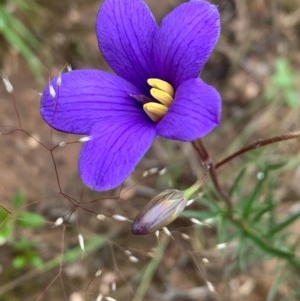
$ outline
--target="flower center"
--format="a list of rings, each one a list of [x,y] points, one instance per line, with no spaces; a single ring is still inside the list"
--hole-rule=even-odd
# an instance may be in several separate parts
[[[164,117],[168,110],[174,99],[174,90],[172,86],[167,82],[160,79],[154,78],[150,78],[146,81],[152,88],[150,89],[150,93],[153,98],[159,102],[148,102],[143,105],[143,108],[145,112],[154,122],[158,122],[159,121]]]

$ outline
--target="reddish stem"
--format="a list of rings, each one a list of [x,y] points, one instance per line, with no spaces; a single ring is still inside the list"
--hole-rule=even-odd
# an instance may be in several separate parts
[[[227,194],[222,188],[219,183],[217,175],[215,171],[215,168],[213,163],[206,148],[203,143],[202,140],[192,141],[193,148],[194,147],[206,168],[209,172],[212,181],[216,189],[222,197],[223,199],[226,203],[229,209],[232,209],[232,204],[231,200]]]
[[[260,148],[267,145],[287,140],[294,139],[300,137],[300,131],[294,131],[296,132],[292,132],[285,134],[281,135],[270,138],[264,139],[260,139],[255,142],[248,145],[233,153],[227,157],[221,160],[214,165],[215,170],[216,169],[220,167],[235,158],[245,153],[254,149]]]

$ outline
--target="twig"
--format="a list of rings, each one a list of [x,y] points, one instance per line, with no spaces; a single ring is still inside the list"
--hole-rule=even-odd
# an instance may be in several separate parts
[[[294,131],[296,132],[292,132],[266,139],[260,139],[253,143],[249,144],[249,145],[244,147],[225,158],[221,160],[214,165],[214,168],[217,169],[220,167],[233,159],[242,155],[249,151],[271,144],[278,142],[294,139],[300,137],[300,131]]]
[[[208,170],[212,181],[216,189],[222,197],[223,199],[226,203],[228,207],[228,209],[232,209],[232,204],[231,200],[227,194],[222,188],[219,183],[218,178],[215,171],[215,167],[212,161],[206,148],[201,140],[197,140],[192,142],[193,147],[194,147],[203,163]]]

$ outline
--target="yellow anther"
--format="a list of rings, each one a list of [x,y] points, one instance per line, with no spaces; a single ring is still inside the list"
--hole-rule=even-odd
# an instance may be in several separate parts
[[[160,79],[154,78],[149,78],[147,81],[147,82],[151,87],[156,88],[164,92],[165,92],[171,96],[173,100],[174,94],[174,90],[172,86],[172,85],[167,82]]]
[[[169,94],[166,92],[160,90],[156,88],[152,88],[151,90],[150,88],[150,94],[157,100],[162,104],[168,107],[170,106],[173,100],[173,97]]]
[[[149,102],[145,104],[144,103],[143,108],[145,112],[154,122],[158,122],[159,121],[164,117],[168,110],[168,107],[162,104],[157,103],[153,102]]]

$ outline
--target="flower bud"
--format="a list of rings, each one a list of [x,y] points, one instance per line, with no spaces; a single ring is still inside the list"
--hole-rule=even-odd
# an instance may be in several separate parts
[[[169,224],[177,218],[187,205],[187,201],[184,197],[183,192],[178,190],[173,189],[169,189],[161,193],[154,197],[136,217],[132,225],[132,233],[138,235],[143,235],[151,233],[161,229]]]

